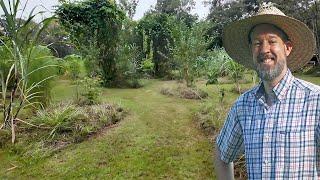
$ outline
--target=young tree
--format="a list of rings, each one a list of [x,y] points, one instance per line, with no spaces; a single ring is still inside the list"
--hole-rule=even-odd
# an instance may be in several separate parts
[[[173,51],[174,56],[174,60],[177,61],[180,66],[180,70],[182,71],[183,78],[186,82],[187,86],[190,87],[194,85],[194,80],[199,69],[195,68],[194,69],[197,59],[205,54],[208,46],[208,40],[205,36],[207,24],[202,22],[195,25],[191,28],[189,28],[184,24],[178,25],[176,31],[180,31],[180,35],[175,41],[175,47]]]

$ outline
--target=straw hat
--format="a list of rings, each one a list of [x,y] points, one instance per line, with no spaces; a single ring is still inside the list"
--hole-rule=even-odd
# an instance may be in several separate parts
[[[314,36],[312,32],[305,24],[298,20],[287,16],[277,8],[271,5],[264,5],[258,10],[257,14],[248,18],[234,22],[229,25],[224,29],[223,40],[224,47],[231,58],[248,68],[254,69],[253,60],[248,38],[249,32],[255,25],[266,23],[268,24],[272,24],[283,30],[288,36],[293,45],[293,49],[287,59],[287,64],[290,70],[294,71],[298,69],[304,65],[312,58],[316,45]]]

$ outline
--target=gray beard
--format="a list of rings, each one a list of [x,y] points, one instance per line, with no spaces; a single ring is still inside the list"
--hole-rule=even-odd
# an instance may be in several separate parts
[[[283,70],[285,66],[285,61],[278,61],[278,62],[273,69],[268,70],[262,69],[260,65],[259,64],[255,64],[255,69],[260,79],[264,81],[269,81],[273,80],[280,75]]]

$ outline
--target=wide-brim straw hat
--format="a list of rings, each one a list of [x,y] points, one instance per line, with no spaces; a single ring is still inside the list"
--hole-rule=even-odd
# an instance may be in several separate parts
[[[249,39],[248,39],[250,30],[255,26],[259,24],[272,24],[283,30],[288,36],[293,45],[292,50],[290,54],[287,58],[287,64],[289,69],[293,71],[298,69],[302,67],[313,57],[314,51],[316,47],[316,43],[313,32],[302,22],[286,15],[274,6],[262,6],[255,15],[245,19],[234,22],[229,25],[225,27],[223,35],[223,43],[226,51],[230,57],[239,63],[250,69],[254,69],[253,59],[252,56],[251,49],[249,45]]]

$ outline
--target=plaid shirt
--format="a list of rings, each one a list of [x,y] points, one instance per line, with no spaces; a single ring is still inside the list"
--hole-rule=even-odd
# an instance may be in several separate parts
[[[233,161],[241,154],[245,153],[248,178],[253,179],[320,179],[320,145],[319,141],[320,133],[320,87],[310,83],[293,77],[289,69],[284,78],[272,89],[277,98],[272,106],[267,106],[265,98],[263,85],[260,81],[260,85],[248,91],[239,97],[231,109],[224,125],[217,139],[217,144],[221,154],[221,160],[228,163]]]

